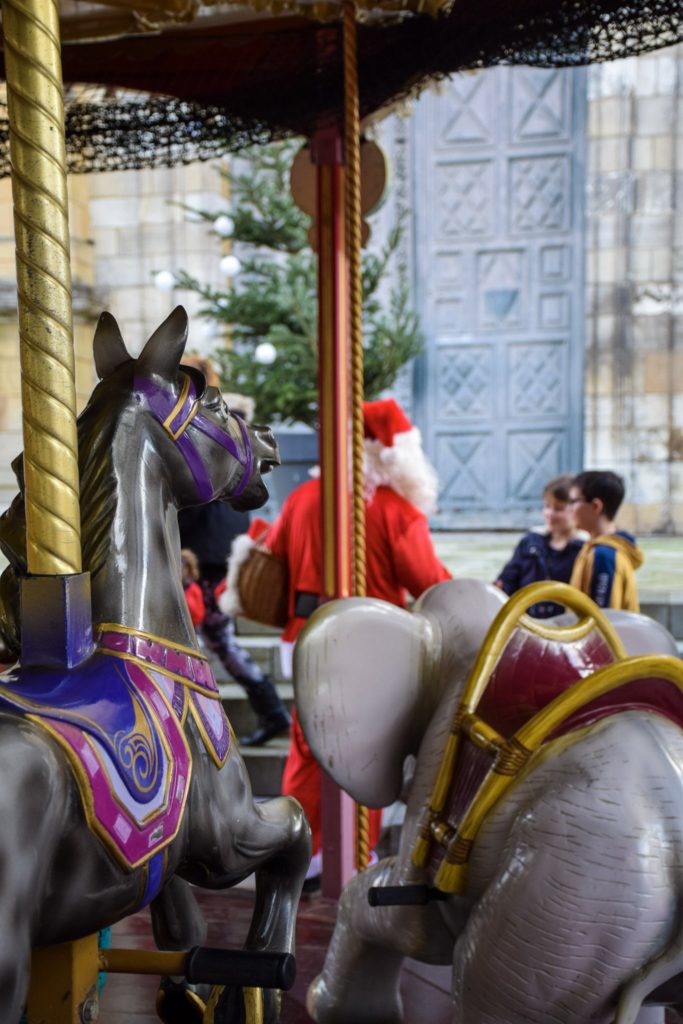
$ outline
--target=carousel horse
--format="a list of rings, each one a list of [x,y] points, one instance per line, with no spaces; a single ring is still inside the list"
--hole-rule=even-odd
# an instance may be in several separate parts
[[[321,975],[310,985],[307,1007],[316,1024],[398,1024],[402,1019],[399,977],[403,957],[452,968],[452,1021],[456,1024],[627,1024],[664,1017],[659,1005],[683,1003],[683,670],[673,638],[653,620],[622,611],[604,616],[585,596],[562,584],[551,585],[591,606],[583,619],[559,630],[521,614],[534,601],[521,594],[511,619],[500,591],[472,580],[454,580],[431,588],[417,603],[413,615],[375,599],[349,599],[320,607],[300,636],[295,653],[295,690],[302,728],[319,762],[355,799],[370,806],[384,806],[399,798],[407,756],[416,757],[398,853],[353,878],[342,893],[335,928]]]
[[[260,475],[280,461],[272,434],[231,414],[218,390],[206,386],[202,374],[180,364],[187,339],[187,315],[179,306],[151,337],[136,361],[129,356],[113,316],[102,314],[93,343],[99,382],[78,422],[83,561],[91,579],[93,616],[82,627],[78,657],[50,663],[37,633],[55,628],[50,608],[32,609],[27,577],[24,499],[21,493],[0,522],[0,542],[11,563],[2,580],[2,629],[9,645],[23,654],[19,666],[0,677],[0,804],[3,826],[0,842],[0,1021],[17,1024],[25,1003],[32,947],[61,943],[94,933],[151,903],[157,935],[170,947],[180,948],[186,933],[200,929],[186,882],[212,889],[226,889],[255,872],[257,897],[245,949],[292,953],[297,904],[310,855],[310,832],[299,804],[288,798],[256,804],[208,663],[199,649],[181,586],[177,509],[221,498],[242,510],[260,506],[268,495]],[[264,999],[264,1021],[277,1020],[275,992]],[[17,613],[20,584],[22,616]]]

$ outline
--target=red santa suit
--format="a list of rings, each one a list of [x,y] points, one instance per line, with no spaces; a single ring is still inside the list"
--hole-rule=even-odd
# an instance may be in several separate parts
[[[449,579],[451,575],[436,556],[425,513],[386,483],[372,488],[366,500],[367,596],[385,600],[404,608],[408,592],[415,598],[433,584]],[[266,543],[273,553],[287,560],[289,571],[289,620],[282,635],[283,641],[294,641],[308,619],[296,612],[322,592],[322,581],[320,483],[311,479],[297,488],[285,501],[281,514],[268,533]],[[313,855],[320,851],[320,769],[307,744],[297,718],[294,713],[290,749],[283,776],[282,793],[298,798],[306,812],[313,832]],[[382,424],[387,415],[399,434],[408,431],[419,437],[400,407],[392,399],[364,404],[366,435],[379,453],[396,439],[396,432],[389,427],[385,431]],[[371,811],[370,840],[373,847],[378,839],[381,811]],[[429,467],[420,451],[419,468]]]

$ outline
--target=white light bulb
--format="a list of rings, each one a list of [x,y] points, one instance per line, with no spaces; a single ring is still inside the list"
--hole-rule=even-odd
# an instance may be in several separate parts
[[[175,286],[175,278],[173,272],[166,270],[156,272],[153,279],[155,287],[163,291],[171,291]]]
[[[221,259],[219,265],[222,273],[229,277],[235,276],[239,273],[241,266],[239,259],[234,254],[228,254]]]
[[[269,365],[273,363],[277,357],[277,351],[275,347],[272,343],[265,341],[256,346],[254,353],[255,358],[257,362],[263,365]]]
[[[216,233],[222,237],[228,237],[233,233],[234,227],[234,222],[232,218],[226,214],[221,214],[213,221],[213,226]]]

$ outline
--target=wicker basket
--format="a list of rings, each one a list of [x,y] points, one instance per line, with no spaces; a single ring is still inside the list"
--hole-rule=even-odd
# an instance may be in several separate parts
[[[281,628],[287,623],[289,617],[288,610],[288,571],[286,562],[264,547],[255,545],[242,565],[238,580],[238,590],[244,616],[257,622]]]

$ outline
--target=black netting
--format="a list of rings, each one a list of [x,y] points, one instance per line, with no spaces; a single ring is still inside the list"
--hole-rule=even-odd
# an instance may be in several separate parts
[[[72,89],[67,104],[67,148],[71,171],[111,170],[175,164],[208,158],[290,134],[310,135],[318,127],[339,120],[343,101],[340,25],[318,25],[298,19],[242,24],[202,24],[201,18],[186,27],[178,27],[150,35],[63,46],[64,81],[91,85]],[[683,39],[682,0],[457,0],[449,14],[433,19],[420,15],[385,26],[359,26],[359,82],[363,117],[412,92],[429,81],[463,70],[505,63],[557,67],[612,60],[672,45]],[[0,107],[0,175],[8,173],[8,129],[6,108]]]
[[[254,145],[280,140],[290,133],[253,121],[246,123],[213,106],[204,106],[166,97],[150,96],[136,101],[112,97],[95,102],[85,101],[74,102],[66,105],[67,169],[71,173],[136,169],[165,166],[170,167],[199,160],[208,160]],[[0,178],[10,174],[8,111],[6,103],[0,102]]]
[[[75,173],[105,169],[112,170],[137,169],[144,167],[168,166],[215,158],[227,152],[278,140],[287,134],[263,123],[252,121],[245,123],[238,117],[231,117],[223,110],[171,98],[152,96],[140,101],[94,102],[72,103],[66,110],[67,162],[69,171]]]

